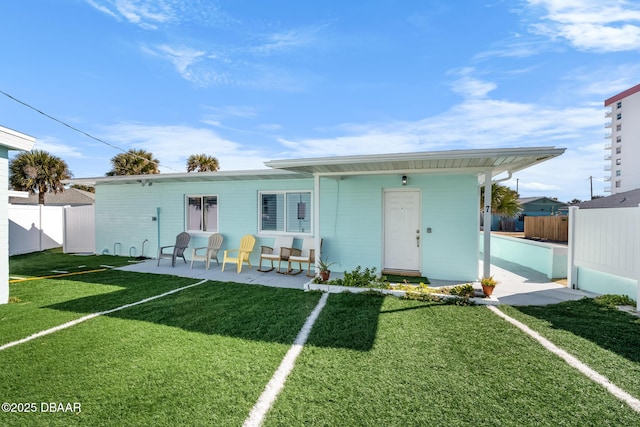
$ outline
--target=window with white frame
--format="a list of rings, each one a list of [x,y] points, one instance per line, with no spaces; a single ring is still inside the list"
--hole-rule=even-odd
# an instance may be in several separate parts
[[[311,234],[311,191],[305,191],[297,192],[289,191],[283,191],[279,192],[259,192],[259,207],[260,211],[259,220],[259,231],[262,233],[284,233],[307,234]]]
[[[218,198],[214,195],[188,195],[186,198],[186,231],[218,232]]]

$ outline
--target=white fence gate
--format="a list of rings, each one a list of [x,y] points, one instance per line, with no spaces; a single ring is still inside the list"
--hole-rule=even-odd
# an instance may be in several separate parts
[[[579,269],[581,268],[616,276],[635,281],[638,309],[640,310],[640,247],[640,207],[628,208],[582,209],[571,207],[569,211],[568,276],[568,283],[575,288],[581,288],[581,280],[588,278]],[[602,283],[601,294],[610,293],[607,289],[607,283]]]
[[[64,240],[63,249],[64,253],[95,253],[95,205],[89,205],[87,206],[64,207]]]
[[[64,246],[65,252],[95,252],[95,223],[94,206],[82,206],[70,207],[37,205],[8,205],[9,231],[9,256],[40,251],[57,247]]]

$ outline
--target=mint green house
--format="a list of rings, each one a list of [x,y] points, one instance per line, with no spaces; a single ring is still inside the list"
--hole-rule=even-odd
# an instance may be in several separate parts
[[[102,177],[90,179],[73,179],[75,183],[96,185],[96,253],[114,253],[124,255],[156,257],[158,246],[172,245],[178,232],[188,231],[192,237],[190,247],[204,246],[209,235],[217,231],[225,237],[223,248],[235,248],[244,234],[252,234],[258,239],[251,263],[259,263],[259,246],[273,244],[275,236],[285,234],[294,236],[294,246],[299,246],[304,237],[315,236],[317,254],[322,239],[322,258],[334,262],[333,271],[349,271],[357,266],[376,267],[378,271],[425,275],[437,279],[472,281],[478,279],[479,251],[479,186],[498,175],[509,174],[562,154],[565,150],[550,147],[468,150],[281,160],[265,162],[269,169],[257,170]]]

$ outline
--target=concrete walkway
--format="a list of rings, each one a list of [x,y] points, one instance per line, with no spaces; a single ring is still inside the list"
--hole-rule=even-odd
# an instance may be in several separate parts
[[[587,297],[595,297],[597,294],[580,290],[570,289],[562,284],[550,281],[544,274],[524,266],[492,257],[491,262],[491,274],[499,283],[495,288],[491,298],[477,298],[475,302],[483,304],[504,304],[516,306],[527,305],[543,305],[554,304],[566,301],[577,300]],[[481,290],[479,283],[473,286]],[[479,267],[482,272],[482,260]]]
[[[491,298],[481,297],[473,299],[476,303],[495,305],[499,304],[516,305],[545,305],[580,299],[584,297],[594,297],[596,294],[578,290],[569,289],[561,284],[552,282],[543,274],[531,269],[514,263],[492,258],[491,263],[491,273],[499,282]],[[148,273],[172,275],[217,281],[242,283],[303,290],[305,284],[312,280],[303,273],[295,276],[278,274],[274,271],[266,273],[258,272],[256,265],[251,269],[244,265],[241,273],[237,274],[235,264],[228,265],[223,273],[214,261],[209,270],[205,270],[203,262],[195,262],[192,270],[189,263],[185,264],[182,260],[178,260],[175,267],[171,267],[170,260],[163,259],[157,267],[157,260],[148,260],[120,268],[129,271]],[[430,286],[443,286],[460,284],[466,282],[433,280]],[[476,282],[474,286],[481,294],[481,285]],[[482,261],[478,270],[482,272]],[[340,276],[333,274],[332,278]]]

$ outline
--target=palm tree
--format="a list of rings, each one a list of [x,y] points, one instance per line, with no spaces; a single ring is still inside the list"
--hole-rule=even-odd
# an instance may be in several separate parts
[[[106,173],[106,176],[135,175],[152,174],[156,174],[160,173],[158,166],[159,165],[159,161],[153,157],[153,154],[145,150],[130,149],[127,152],[118,154],[111,159],[112,170]]]
[[[192,171],[200,172],[217,171],[219,168],[219,164],[217,158],[203,154],[194,154],[189,156],[187,160],[187,172],[194,172]]]
[[[507,217],[516,217],[522,210],[522,209],[518,201],[519,195],[517,192],[509,188],[498,183],[492,183],[491,201],[492,213]],[[481,189],[480,207],[483,208],[484,204],[484,185]]]
[[[23,152],[14,157],[9,164],[9,178],[10,186],[15,190],[24,191],[28,191],[33,194],[38,194],[39,204],[45,204],[45,193],[50,192],[56,193],[64,191],[64,187],[61,181],[73,177],[66,162],[60,158],[41,150],[34,150],[30,152]]]

